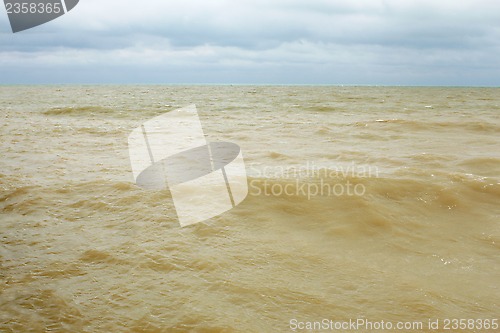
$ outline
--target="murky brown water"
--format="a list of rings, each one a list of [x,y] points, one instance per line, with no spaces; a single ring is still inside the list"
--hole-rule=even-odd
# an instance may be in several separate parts
[[[290,332],[292,319],[302,322],[326,320],[423,321],[451,318],[500,319],[500,89],[435,88],[207,86],[200,87],[164,86],[44,86],[1,86],[0,91],[0,331],[15,332]],[[205,132],[211,141],[229,141],[241,145],[249,176],[250,194],[238,207],[206,222],[180,229],[169,191],[146,191],[133,184],[126,141],[131,130],[154,116],[193,103],[197,104]],[[347,186],[357,186],[358,193],[347,194]],[[500,331],[467,329],[471,332]]]

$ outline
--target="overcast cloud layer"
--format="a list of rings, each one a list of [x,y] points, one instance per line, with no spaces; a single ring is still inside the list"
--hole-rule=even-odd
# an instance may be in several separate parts
[[[0,83],[226,83],[439,85],[500,85],[500,1],[474,0],[339,0],[198,0],[166,1],[80,0],[78,6],[64,16],[44,25],[16,34],[11,33],[5,8],[0,10]]]

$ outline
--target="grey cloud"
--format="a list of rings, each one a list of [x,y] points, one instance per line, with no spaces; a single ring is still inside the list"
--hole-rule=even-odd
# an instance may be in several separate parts
[[[0,69],[7,77],[27,66],[49,67],[57,62],[63,69],[69,54],[81,70],[73,69],[86,81],[90,74],[84,70],[85,66],[99,67],[102,76],[96,77],[99,82],[123,77],[123,67],[138,77],[137,73],[149,73],[152,82],[157,80],[156,71],[168,73],[171,80],[183,81],[185,77],[198,81],[243,80],[260,76],[263,82],[274,80],[312,83],[314,77],[320,83],[343,83],[348,80],[357,80],[361,83],[400,83],[423,82],[422,75],[427,75],[428,82],[447,82],[470,76],[469,82],[497,82],[493,75],[498,72],[499,62],[496,58],[500,47],[500,4],[486,0],[442,1],[353,0],[349,1],[314,0],[242,0],[238,1],[222,0],[214,1],[186,0],[182,2],[151,0],[146,3],[116,1],[85,0],[73,11],[61,19],[20,34],[0,33],[0,61],[10,66],[9,71]],[[0,28],[8,26],[0,16]],[[481,66],[490,66],[489,74],[484,72]],[[394,73],[395,68],[404,78],[398,78]],[[444,74],[436,75],[436,67]]]

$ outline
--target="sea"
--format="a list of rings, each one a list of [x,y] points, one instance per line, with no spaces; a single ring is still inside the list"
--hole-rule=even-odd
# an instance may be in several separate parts
[[[96,85],[0,86],[0,332],[379,332],[500,332],[500,88],[337,86],[156,85]],[[202,222],[181,228],[170,189],[150,190],[137,186],[132,173],[128,142],[130,132],[148,120],[194,103],[208,142],[232,142],[240,146],[247,174],[248,196],[236,207]]]

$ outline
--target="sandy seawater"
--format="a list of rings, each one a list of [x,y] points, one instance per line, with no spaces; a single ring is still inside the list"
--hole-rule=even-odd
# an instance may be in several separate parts
[[[434,331],[425,326],[432,319],[500,319],[500,89],[488,88],[449,88],[302,86],[1,86],[0,95],[0,331],[11,332],[289,332],[292,322],[357,320],[424,323],[423,332]],[[207,140],[235,142],[242,148],[248,175],[249,195],[239,206],[206,222],[181,229],[169,190],[149,191],[134,185],[126,142],[130,132],[148,119],[193,103],[197,105]],[[499,331],[473,328],[471,332]]]

